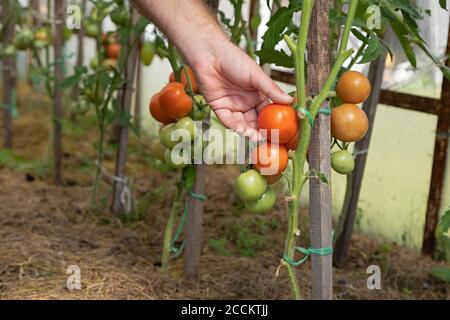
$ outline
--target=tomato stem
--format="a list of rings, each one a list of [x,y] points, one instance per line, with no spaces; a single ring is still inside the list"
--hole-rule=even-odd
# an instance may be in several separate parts
[[[358,4],[358,0],[351,0],[350,6],[348,12],[346,22],[342,36],[340,45],[339,50],[339,54],[341,54],[348,49],[347,48],[350,33],[356,11],[357,6]]]
[[[174,227],[175,221],[178,214],[181,209],[181,204],[184,193],[184,189],[181,182],[177,184],[177,188],[174,200],[165,229],[164,234],[164,240],[162,256],[161,261],[161,268],[160,273],[164,275],[167,271],[169,262],[171,248],[173,227]],[[182,178],[179,180],[182,181]]]

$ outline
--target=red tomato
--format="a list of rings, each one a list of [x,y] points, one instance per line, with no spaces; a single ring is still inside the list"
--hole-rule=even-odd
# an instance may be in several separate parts
[[[353,104],[343,104],[343,105],[333,108],[331,115],[331,133],[333,137],[341,141],[346,142],[355,142],[361,140],[365,135],[368,130],[369,125],[368,123],[368,119],[364,111],[357,106]]]
[[[271,130],[278,130],[279,139],[278,143],[284,144],[289,142],[296,134],[298,130],[298,126],[297,115],[295,110],[291,105],[270,104],[261,111],[258,116],[258,128],[269,141],[276,139],[276,133]]]
[[[167,124],[174,121],[173,120],[165,114],[161,108],[159,101],[159,97],[160,93],[156,93],[151,99],[149,107],[150,111],[151,114],[154,119],[164,124]]]
[[[159,99],[159,103],[161,108],[166,115],[172,119],[179,119],[184,117],[188,115],[192,110],[193,103],[191,97],[187,95],[184,89],[184,84],[176,82],[171,82],[164,87],[160,93]]]
[[[116,43],[112,43],[108,45],[106,49],[106,54],[107,58],[112,59],[118,59],[120,54],[121,47],[120,44]]]
[[[188,88],[188,81],[186,76],[186,72],[188,73],[191,83],[193,91],[196,93],[199,93],[198,86],[196,79],[192,70],[189,66],[184,66],[182,71],[180,75],[181,83]],[[173,82],[177,81],[175,79],[174,73],[172,72],[169,77],[169,82]]]
[[[252,159],[255,167],[260,171],[262,175],[278,175],[287,168],[288,162],[288,154],[287,150],[285,146],[268,142],[258,145],[253,151]]]
[[[368,79],[362,74],[358,72],[354,71],[347,71],[342,75],[337,84],[336,88],[336,92],[339,97],[343,102],[347,103],[358,104],[364,102],[369,96],[371,92],[371,85]]]

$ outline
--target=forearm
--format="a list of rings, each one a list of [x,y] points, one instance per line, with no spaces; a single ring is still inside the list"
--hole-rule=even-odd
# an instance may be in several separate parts
[[[196,64],[207,54],[216,48],[220,48],[220,44],[227,43],[225,34],[220,26],[211,14],[209,10],[201,0],[133,0],[140,13],[151,20],[175,45],[182,54],[189,64]]]

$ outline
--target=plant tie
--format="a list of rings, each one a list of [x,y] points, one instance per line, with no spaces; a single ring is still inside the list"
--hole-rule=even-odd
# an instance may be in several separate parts
[[[308,259],[311,254],[321,255],[322,256],[331,255],[333,252],[333,248],[309,248],[295,247],[295,251],[301,252],[301,253],[305,255],[301,260],[295,261],[289,258],[285,252],[283,258],[288,264],[289,264],[293,266],[298,266],[302,264]]]
[[[122,185],[122,189],[120,195],[119,194],[119,199],[124,209],[126,214],[127,214],[131,213],[133,205],[132,193],[131,192],[129,185],[129,180],[126,176],[122,178],[108,173],[105,168],[104,168],[96,161],[95,163],[97,167],[101,170],[102,174],[109,178],[110,180],[118,183]]]
[[[314,125],[314,120],[309,110],[303,107],[299,107],[299,109],[300,113],[304,114],[308,120],[312,128]],[[327,108],[322,108],[318,110],[318,113],[327,115],[331,115],[331,109]]]

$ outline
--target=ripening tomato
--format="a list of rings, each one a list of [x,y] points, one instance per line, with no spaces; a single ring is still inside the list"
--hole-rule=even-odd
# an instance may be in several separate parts
[[[173,119],[179,119],[184,117],[188,115],[192,110],[193,103],[192,98],[188,96],[184,90],[184,84],[176,82],[171,82],[164,87],[160,93],[159,98],[159,102],[161,109],[167,116]]]
[[[276,194],[272,187],[268,187],[267,189],[260,198],[255,201],[251,202],[245,202],[245,205],[248,210],[253,213],[258,214],[262,214],[266,213],[271,210],[274,206],[276,202]]]
[[[288,151],[289,150],[296,150],[298,145],[299,139],[299,130],[297,130],[297,132],[294,137],[290,139],[288,143],[285,145]]]
[[[263,176],[256,170],[252,169],[245,172],[241,173],[235,182],[235,189],[237,194],[243,201],[248,202],[256,201],[263,195],[267,188],[267,183]]]
[[[276,183],[281,179],[282,175],[283,174],[278,174],[276,175],[266,175],[265,177],[267,181],[268,184],[271,185],[275,184]]]
[[[276,139],[276,133],[271,130],[278,130],[278,137],[279,141],[273,141],[282,144],[288,143],[296,134],[298,130],[298,126],[297,115],[295,110],[291,105],[271,104],[262,109],[258,116],[258,128],[265,137],[270,141]]]
[[[371,86],[369,80],[362,74],[358,72],[354,71],[348,71],[343,74],[339,80],[336,87],[336,92],[338,96],[344,103],[348,103],[357,104],[364,102],[369,96],[371,92]]]
[[[258,145],[253,151],[252,159],[255,167],[264,175],[274,175],[279,174],[287,168],[288,162],[288,154],[287,150],[285,146],[268,142]]]
[[[341,150],[334,152],[331,157],[331,165],[334,170],[339,173],[342,174],[346,175],[352,172],[354,168],[355,164],[354,158],[350,152],[346,150]]]
[[[118,59],[120,54],[121,48],[120,44],[118,43],[112,43],[108,45],[106,49],[106,57],[110,59]]]
[[[102,68],[109,71],[114,70],[117,64],[117,59],[108,58],[108,59],[103,60],[102,64]]]
[[[152,144],[151,147],[151,151],[154,157],[163,162],[165,162],[165,152],[166,148],[164,147],[159,139],[155,139]]]
[[[167,124],[174,121],[173,120],[165,114],[161,108],[159,102],[159,94],[161,93],[156,93],[151,99],[149,107],[152,117],[159,122],[166,124]]]
[[[198,87],[198,85],[196,79],[192,70],[189,66],[184,66],[182,70],[180,75],[181,83],[188,88],[188,82],[186,74],[187,73],[191,82],[193,92],[197,93],[199,92]],[[172,72],[169,77],[169,82],[175,82],[175,76],[173,72]]]
[[[333,108],[331,115],[331,132],[333,137],[341,141],[346,142],[354,142],[358,141],[363,138],[366,133],[368,129],[368,119],[364,111],[359,108],[354,104],[343,104],[343,105]]]

